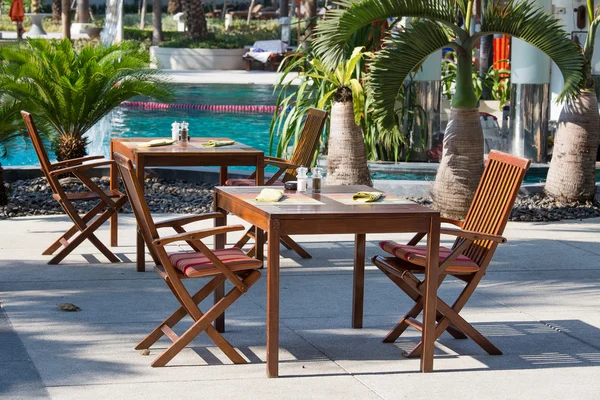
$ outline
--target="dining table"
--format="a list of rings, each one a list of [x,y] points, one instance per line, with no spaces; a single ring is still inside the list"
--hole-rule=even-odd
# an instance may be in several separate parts
[[[422,339],[423,343],[420,364],[421,372],[432,372],[435,334],[440,232],[440,215],[438,211],[377,190],[366,186],[323,186],[321,193],[286,191],[278,202],[260,202],[255,199],[265,187],[240,187],[218,186],[215,190],[215,210],[222,212],[224,216],[215,220],[216,225],[226,225],[228,212],[256,226],[256,256],[263,259],[265,238],[267,247],[266,274],[267,303],[266,308],[266,365],[268,377],[277,377],[279,373],[280,266],[280,236],[288,235],[325,234],[329,235],[354,234],[354,253],[351,327],[362,328],[363,322],[364,284],[366,234],[413,232],[427,234],[427,261],[425,269],[425,291]],[[354,200],[353,193],[364,192],[382,192],[381,198],[376,201],[367,203]],[[215,240],[215,248],[223,248],[226,242],[226,235],[218,235]],[[221,330],[225,327],[221,321],[218,325]]]
[[[219,166],[219,184],[224,185],[228,177],[228,166],[254,166],[256,171],[255,178],[256,185],[262,185],[264,181],[264,155],[262,151],[228,138],[214,137],[198,137],[185,142],[175,142],[171,144],[158,146],[148,146],[149,142],[158,138],[112,138],[110,142],[110,155],[118,153],[130,159],[136,167],[137,176],[142,188],[144,187],[145,171],[146,167],[209,166]],[[145,271],[145,244],[142,236],[138,231],[136,244],[137,252],[136,269],[140,272]],[[118,246],[118,221],[116,214],[110,219],[111,246]],[[115,191],[118,187],[118,173],[115,165],[110,166],[110,189]],[[215,147],[209,146],[209,142],[216,143],[231,142],[234,144]]]

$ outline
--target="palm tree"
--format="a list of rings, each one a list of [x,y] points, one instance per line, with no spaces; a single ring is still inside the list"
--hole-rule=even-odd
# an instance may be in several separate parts
[[[0,85],[4,92],[20,102],[22,108],[32,113],[48,131],[56,133],[55,150],[58,161],[85,156],[87,140],[83,135],[103,117],[122,102],[139,94],[164,99],[169,99],[169,92],[156,70],[149,69],[149,56],[147,52],[141,52],[135,44],[122,44],[118,46],[86,46],[78,52],[74,50],[70,41],[64,38],[61,42],[40,39],[30,39],[21,45],[15,46],[0,47]]]
[[[21,109],[18,103],[11,99],[4,96],[0,100],[0,158],[6,158],[10,153],[10,149],[15,143],[17,138],[23,136],[23,135],[19,111]],[[6,205],[8,201],[2,166],[0,165],[0,206]]]
[[[600,20],[600,14],[597,10],[594,14],[594,5],[593,0],[587,0],[589,31],[586,40],[581,50],[583,57],[582,65],[583,71],[583,78],[580,85],[581,93],[572,104],[568,104],[563,107],[559,119],[559,126],[555,137],[553,154],[545,186],[545,190],[547,194],[561,201],[568,202],[585,201],[593,199],[596,191],[596,182],[595,165],[598,148],[600,144],[600,116],[598,112],[598,102],[595,94],[591,63],[593,54],[596,34]]]
[[[201,0],[182,0],[184,16],[190,39],[205,39],[208,33],[206,20]]]
[[[61,0],[52,0],[52,22],[56,24],[60,23],[61,15]]]
[[[457,69],[456,92],[452,100],[451,116],[445,133],[443,155],[433,189],[434,206],[446,217],[463,217],[469,205],[483,169],[483,136],[479,121],[478,102],[472,80],[472,50],[475,43],[483,36],[495,33],[510,35],[519,38],[543,51],[555,61],[565,80],[565,85],[559,97],[562,100],[576,97],[581,76],[581,56],[556,19],[529,1],[521,2],[510,0],[503,6],[492,4],[485,10],[480,32],[470,34],[473,0],[340,0],[340,8],[327,12],[326,20],[317,27],[318,36],[314,43],[315,49],[328,65],[335,65],[351,51],[346,44],[358,29],[373,22],[389,18],[412,17],[418,18],[403,32],[392,34],[382,50],[376,53],[369,75],[369,89],[372,93],[376,122],[383,127],[389,129],[397,125],[395,106],[396,97],[406,77],[412,72],[431,54],[441,48],[451,48],[457,53]]]
[[[153,25],[152,44],[157,45],[164,40],[162,26],[162,4],[161,0],[153,0]]]

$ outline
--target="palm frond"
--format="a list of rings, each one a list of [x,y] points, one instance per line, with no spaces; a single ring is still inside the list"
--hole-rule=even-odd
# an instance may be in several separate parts
[[[25,136],[24,133],[24,127],[19,113],[21,108],[18,102],[3,95],[0,99],[0,158],[10,158],[12,148],[18,143],[19,139],[23,140]]]
[[[425,20],[419,20],[405,31],[400,33],[387,42],[385,48],[376,54],[375,60],[371,65],[371,71],[369,76],[368,87],[372,94],[374,115],[377,125],[387,130],[393,129],[396,125],[395,101],[406,77],[431,54],[443,47],[454,46],[449,40],[444,29],[436,22]]]
[[[481,32],[471,37],[470,44],[472,44],[482,36],[494,33],[505,34],[522,40],[534,46],[546,54],[555,62],[562,74],[565,82],[562,92],[558,96],[558,101],[569,100],[578,95],[583,80],[582,69],[584,61],[581,53],[570,39],[556,18],[541,8],[534,1],[526,1],[520,2],[511,0],[503,6],[499,6],[492,2],[485,11],[481,28]]]
[[[313,43],[315,51],[319,57],[330,66],[335,66],[352,50],[349,46],[349,39],[360,29],[372,23],[392,17],[419,17],[446,24],[457,36],[467,34],[456,26],[455,10],[451,3],[445,0],[340,0],[338,4],[341,8],[328,11],[325,19],[316,28],[317,35]]]

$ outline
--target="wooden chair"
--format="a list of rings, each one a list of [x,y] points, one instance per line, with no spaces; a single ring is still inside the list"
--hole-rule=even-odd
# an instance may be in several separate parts
[[[269,179],[265,182],[265,186],[283,186],[286,181],[296,180],[296,168],[311,165],[318,147],[322,132],[327,116],[327,112],[319,109],[309,109],[303,128],[290,160],[273,157],[264,157],[265,166],[272,165],[280,169]],[[288,236],[281,236],[281,243],[288,249],[293,250],[303,258],[311,258],[310,254],[292,239]],[[255,186],[255,172],[247,178],[241,179],[230,179],[225,182],[227,186]],[[251,227],[235,246],[241,248],[247,243],[249,239],[255,237],[254,231],[255,227]],[[255,247],[252,247],[248,253],[251,257],[254,253]]]
[[[464,222],[442,218],[442,222],[452,224],[461,229],[441,228],[441,233],[458,237],[452,248],[440,247],[439,271],[440,275],[439,286],[449,274],[463,281],[466,285],[452,306],[438,297],[437,302],[437,323],[435,333],[436,340],[445,330],[458,339],[470,338],[491,355],[501,355],[501,351],[464,319],[459,314],[483,277],[498,245],[507,241],[502,235],[530,161],[495,151],[490,151],[486,167]],[[371,261],[416,303],[385,338],[383,342],[394,342],[410,325],[422,331],[422,324],[415,319],[423,310],[424,290],[424,281],[417,278],[415,274],[423,274],[426,263],[426,246],[416,245],[426,235],[418,233],[408,244],[404,245],[391,241],[380,242],[380,247],[395,257],[374,256]],[[417,357],[421,355],[422,341],[410,352],[404,354],[408,357]]]
[[[72,221],[74,225],[62,235],[49,247],[42,254],[51,255],[60,250],[47,264],[57,264],[61,261],[79,245],[87,239],[103,254],[112,262],[121,262],[95,235],[94,232],[127,202],[127,197],[123,194],[116,190],[104,191],[95,184],[85,172],[85,171],[98,166],[107,166],[113,164],[112,160],[107,160],[102,156],[92,156],[51,163],[50,162],[35,124],[29,112],[22,111],[21,113],[40,163],[40,167],[53,193],[53,197],[59,204]],[[60,183],[59,176],[72,173],[89,191],[81,193],[66,193]],[[81,217],[72,203],[76,201],[97,201],[97,203],[88,213]],[[76,233],[77,235],[71,240]]]
[[[165,335],[174,343],[151,363],[153,367],[163,367],[203,330],[233,363],[239,364],[247,362],[211,324],[218,317],[223,314],[228,307],[258,281],[261,274],[257,269],[262,267],[262,262],[246,255],[239,248],[228,248],[211,251],[201,240],[206,237],[245,229],[242,225],[223,226],[187,232],[182,227],[192,222],[225,216],[220,213],[214,212],[194,216],[171,219],[155,224],[148,209],[141,186],[136,176],[132,162],[121,154],[114,153],[114,158],[123,181],[142,235],[156,264],[155,269],[165,282],[181,305],[178,309],[165,320],[135,347],[138,350],[147,349]],[[229,281],[234,287],[205,313],[199,309],[198,304],[221,286],[225,281]],[[190,295],[181,280],[187,278],[206,278],[212,279],[194,295]],[[165,245],[177,242],[185,242],[194,250],[191,252],[166,253]],[[188,314],[194,322],[191,327],[179,336],[171,329]],[[177,234],[169,236],[159,236],[158,232],[159,228],[173,228]]]

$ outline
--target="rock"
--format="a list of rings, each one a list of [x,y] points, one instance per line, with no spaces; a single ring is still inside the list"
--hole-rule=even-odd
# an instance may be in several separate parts
[[[77,312],[82,310],[77,306],[71,303],[62,303],[57,305],[60,310],[68,312]]]

